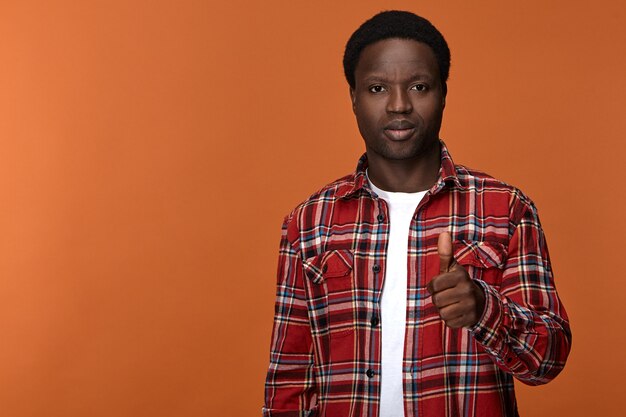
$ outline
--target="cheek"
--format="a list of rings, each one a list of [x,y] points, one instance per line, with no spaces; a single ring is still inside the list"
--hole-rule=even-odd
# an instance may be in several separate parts
[[[356,120],[360,130],[362,131],[364,130],[368,130],[370,125],[369,116],[366,112],[364,112],[362,108],[360,108],[355,112],[356,118]]]
[[[358,114],[357,117],[357,123],[359,131],[364,138],[366,140],[372,136],[373,128],[370,123],[368,118],[363,116],[362,114]]]
[[[431,125],[435,125],[440,123],[442,118],[443,111],[443,107],[440,102],[435,103],[422,103],[421,107],[419,107],[418,113],[420,114],[426,124]]]
[[[381,121],[380,112],[375,106],[370,105],[368,106],[359,106],[355,114],[356,114],[357,122],[361,128],[365,128],[369,130],[375,130],[380,125]]]

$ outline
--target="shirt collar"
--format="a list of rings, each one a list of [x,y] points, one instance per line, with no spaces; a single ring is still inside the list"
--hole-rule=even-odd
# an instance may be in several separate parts
[[[366,171],[368,164],[367,155],[364,153],[358,161],[356,170],[348,182],[339,187],[336,194],[338,198],[344,198],[358,192],[363,189],[372,194],[372,191],[367,180]],[[456,173],[455,165],[444,142],[440,139],[441,158],[441,162],[438,181],[434,184],[430,191],[432,193],[439,191],[446,183],[453,182],[457,187],[462,188]]]

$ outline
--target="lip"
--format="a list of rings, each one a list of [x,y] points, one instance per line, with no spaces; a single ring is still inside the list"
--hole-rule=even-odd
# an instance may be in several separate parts
[[[415,124],[405,119],[397,119],[388,123],[385,127],[385,129],[394,130],[402,130],[411,129],[415,128]]]
[[[402,141],[407,139],[411,137],[414,133],[416,129],[414,128],[409,128],[407,129],[385,129],[384,132],[385,136],[394,141]]]
[[[384,128],[384,134],[391,140],[396,141],[400,141],[405,140],[412,136],[415,132],[416,128],[415,124],[405,119],[397,119],[388,123]]]
[[[405,140],[412,136],[415,131],[416,125],[410,121],[406,119],[397,119],[389,122],[384,128],[384,134],[391,140],[396,141],[400,141]]]

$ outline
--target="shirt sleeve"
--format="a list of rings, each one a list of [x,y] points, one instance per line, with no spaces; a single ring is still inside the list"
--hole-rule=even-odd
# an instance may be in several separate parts
[[[558,375],[564,366],[570,350],[571,342],[571,333],[566,312],[558,296],[553,279],[545,237],[539,221],[535,207],[530,203],[524,205],[520,221],[515,228],[508,246],[508,257],[505,263],[500,287],[498,288],[479,280],[475,281],[483,288],[485,295],[485,309],[479,322],[470,329],[476,340],[494,360],[497,366],[526,384],[535,385],[547,383]]]
[[[316,415],[316,392],[312,341],[303,278],[302,260],[300,254],[290,240],[290,218],[286,218],[283,224],[278,265],[277,289],[274,321],[270,351],[270,362],[265,385],[265,405],[263,409],[263,417],[311,417]]]

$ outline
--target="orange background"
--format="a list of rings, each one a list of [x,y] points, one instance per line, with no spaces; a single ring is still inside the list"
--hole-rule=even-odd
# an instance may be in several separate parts
[[[0,7],[0,415],[13,417],[144,416],[260,416],[273,310],[276,261],[281,217],[321,185],[352,170],[363,148],[353,117],[341,66],[342,50],[349,35],[362,21],[384,8],[410,9],[427,17],[446,35],[453,57],[443,135],[456,161],[482,169],[525,190],[537,203],[549,241],[558,288],[572,320],[574,344],[567,368],[552,384],[541,387],[518,386],[519,405],[522,416],[623,416],[626,283],[620,256],[625,244],[623,164],[626,136],[626,24],[626,8],[621,1],[443,1],[258,1],[75,1],[2,1]]]

